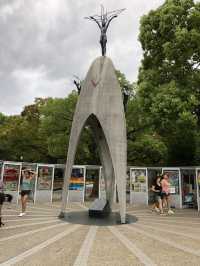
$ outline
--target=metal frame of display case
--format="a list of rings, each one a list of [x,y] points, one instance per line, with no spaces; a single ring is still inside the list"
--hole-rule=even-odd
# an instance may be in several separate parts
[[[98,192],[98,198],[100,199],[101,192],[100,181],[101,183],[101,178],[102,166],[94,165],[86,165],[86,172],[87,174],[87,170],[98,170],[99,173],[98,174],[99,181]],[[86,185],[84,181],[84,183],[84,202],[85,200],[85,187]],[[86,174],[85,176],[85,182],[86,180]]]
[[[178,207],[182,209],[182,188],[181,171],[185,169],[186,170],[193,170],[195,173],[196,183],[196,187],[198,211],[200,212],[200,187],[198,183],[198,171],[200,174],[200,167],[137,167],[132,166],[129,167],[130,181],[130,203],[142,203],[140,202],[135,202],[132,196],[132,193],[139,193],[137,192],[133,192],[131,185],[132,184],[131,177],[131,170],[145,170],[146,176],[146,192],[142,192],[146,195],[147,201],[145,201],[145,204],[148,204],[149,190],[148,186],[149,180],[148,171],[152,169],[160,169],[162,172],[165,171],[175,170],[179,172],[179,195],[178,193],[179,198],[178,202],[179,202]],[[36,165],[35,184],[35,189],[33,198],[34,204],[37,200],[38,191],[37,187],[38,181],[38,169],[43,166],[52,168],[52,173],[51,188],[48,193],[50,193],[48,202],[52,202],[53,198],[54,177],[56,168],[65,168],[64,164],[57,165],[51,164],[36,163],[20,162],[6,161],[2,161],[2,168],[0,174],[0,179],[3,180],[5,171],[5,166],[10,165],[19,166],[19,172],[17,190],[15,191],[6,191],[15,197],[17,205],[19,200],[20,182],[21,172],[23,165]],[[79,168],[83,169],[84,184],[81,197],[81,202],[85,202],[85,189],[86,173],[87,169],[95,169],[99,170],[99,198],[101,198],[103,192],[101,186],[102,170],[102,166],[92,165],[74,165],[73,168]],[[66,200],[69,202],[69,198]],[[69,193],[68,196],[69,197]]]
[[[20,186],[20,179],[22,167],[22,162],[5,161],[4,161],[3,164],[1,175],[1,179],[2,179],[4,183],[4,175],[5,169],[5,165],[13,165],[20,166],[19,170],[18,181],[17,190],[15,191],[5,191],[8,192],[13,196],[15,197],[17,205],[19,200],[18,194],[19,196]],[[14,193],[15,192],[17,193]]]
[[[101,197],[101,186],[100,188],[101,182],[100,184],[101,180],[101,176],[102,168],[103,167],[99,166],[99,200]]]
[[[61,169],[65,170],[65,165],[63,164],[54,164],[54,175],[53,182],[52,191],[51,202],[53,202],[54,187],[55,174],[55,170],[57,169]],[[63,182],[64,180],[64,170],[63,172]],[[62,188],[61,190],[61,199],[62,197]],[[63,188],[63,183],[62,186]]]
[[[179,205],[175,205],[176,208],[180,208],[184,207],[182,205],[182,183],[181,176],[181,172],[179,167],[163,167],[162,170],[162,175],[164,171],[178,171],[179,173],[179,195],[178,193],[179,197]],[[171,196],[175,203],[177,202],[176,199],[176,195],[178,194],[173,195],[173,193]]]
[[[198,190],[197,185],[198,187],[197,180],[197,173],[196,169],[198,168],[194,167],[180,167],[181,181],[182,181],[182,174],[183,174],[184,170],[186,170],[193,171],[194,173],[194,181],[196,185],[196,197],[197,209],[198,207],[198,200],[197,195],[198,195],[197,191],[198,193],[197,188]],[[184,205],[183,204],[183,195],[182,198],[182,209]],[[183,188],[183,182],[182,182],[181,183],[181,187]],[[180,191],[183,193],[183,189]]]
[[[148,205],[148,172],[146,167],[130,167],[129,171],[130,177],[130,204],[133,204],[133,202],[137,204],[143,204]],[[132,179],[131,171],[134,170],[145,170],[146,184],[146,192],[140,192],[136,192],[132,191],[132,182],[131,177]],[[142,195],[142,193],[145,195],[146,199],[142,201],[143,200],[139,200],[142,198],[142,196],[138,200],[134,200],[134,195],[135,194],[135,195],[136,196],[137,194],[136,195],[135,193],[141,193],[139,194]]]
[[[74,169],[83,169],[83,179],[84,181],[82,193],[81,199],[82,198],[81,202],[84,203],[85,187],[85,182],[86,170],[86,166],[80,165],[75,165],[71,168]],[[78,201],[70,200],[70,191],[68,186],[68,188],[67,203],[72,202],[80,202]],[[69,179],[69,183],[70,185],[70,181]]]
[[[0,160],[0,163],[2,163],[2,167],[0,169],[0,181],[2,178],[2,174],[4,163],[4,162]]]
[[[200,186],[198,182],[198,170],[200,173],[200,168],[196,168],[196,177],[197,191],[197,198],[198,212],[200,212]]]
[[[47,167],[52,168],[52,173],[51,178],[52,176],[51,185],[51,189],[49,190],[43,190],[46,191],[50,191],[50,202],[52,202],[52,195],[53,189],[54,173],[55,168],[54,164],[37,164],[36,176],[35,185],[34,201],[34,203],[39,200],[38,199],[37,197],[38,191],[39,191],[41,190],[37,189],[38,180],[38,176],[39,172],[38,171],[39,167]],[[48,199],[47,202],[49,202]]]

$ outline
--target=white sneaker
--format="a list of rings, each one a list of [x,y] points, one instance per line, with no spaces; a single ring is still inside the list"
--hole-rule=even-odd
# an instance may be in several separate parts
[[[160,209],[156,207],[155,206],[155,210],[158,214],[160,211]]]
[[[21,213],[17,216],[21,217],[27,214],[24,212]]]
[[[168,214],[173,214],[175,213],[171,210],[168,210]]]

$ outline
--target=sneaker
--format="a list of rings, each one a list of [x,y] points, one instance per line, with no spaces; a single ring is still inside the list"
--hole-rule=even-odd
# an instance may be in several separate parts
[[[17,216],[21,217],[27,214],[24,212],[21,213]]]
[[[160,211],[160,209],[156,207],[155,206],[155,210],[158,214]]]
[[[171,210],[168,210],[168,214],[171,215],[169,214],[173,214],[175,213]]]

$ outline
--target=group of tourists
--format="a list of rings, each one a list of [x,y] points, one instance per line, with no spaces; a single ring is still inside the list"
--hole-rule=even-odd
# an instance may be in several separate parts
[[[34,182],[35,172],[30,169],[24,169],[21,174],[20,183],[21,204],[22,210],[20,214],[19,213],[19,217],[26,215],[26,207],[28,198],[32,192],[34,184]],[[0,227],[4,225],[4,224],[2,221],[2,207],[4,202],[6,201],[10,203],[11,205],[12,197],[13,199],[12,195],[4,193],[4,184],[2,180],[0,180]]]
[[[166,172],[165,174],[157,176],[154,183],[153,184],[151,190],[153,191],[154,195],[154,204],[152,210],[154,210],[162,215],[164,214],[164,209],[167,208],[167,212],[169,215],[175,213],[171,210],[170,197],[170,185],[169,176]]]

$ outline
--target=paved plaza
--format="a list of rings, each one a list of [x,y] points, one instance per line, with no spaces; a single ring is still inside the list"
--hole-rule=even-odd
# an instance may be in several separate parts
[[[19,206],[13,205],[12,209],[8,209],[5,204],[3,211],[5,226],[0,229],[0,265],[49,265],[101,266],[105,265],[110,266],[151,265],[200,265],[200,215],[195,210],[176,210],[174,216],[160,216],[146,208],[137,206],[128,206],[127,211],[130,217],[134,217],[133,223],[124,225],[112,224],[101,224],[95,225],[95,220],[90,224],[83,222],[77,218],[76,222],[68,220],[63,221],[58,219],[59,209],[60,203],[51,204],[29,204],[27,215],[23,217],[18,217],[19,210]],[[87,213],[87,205],[77,204],[69,204],[67,211],[73,218],[73,214]]]

